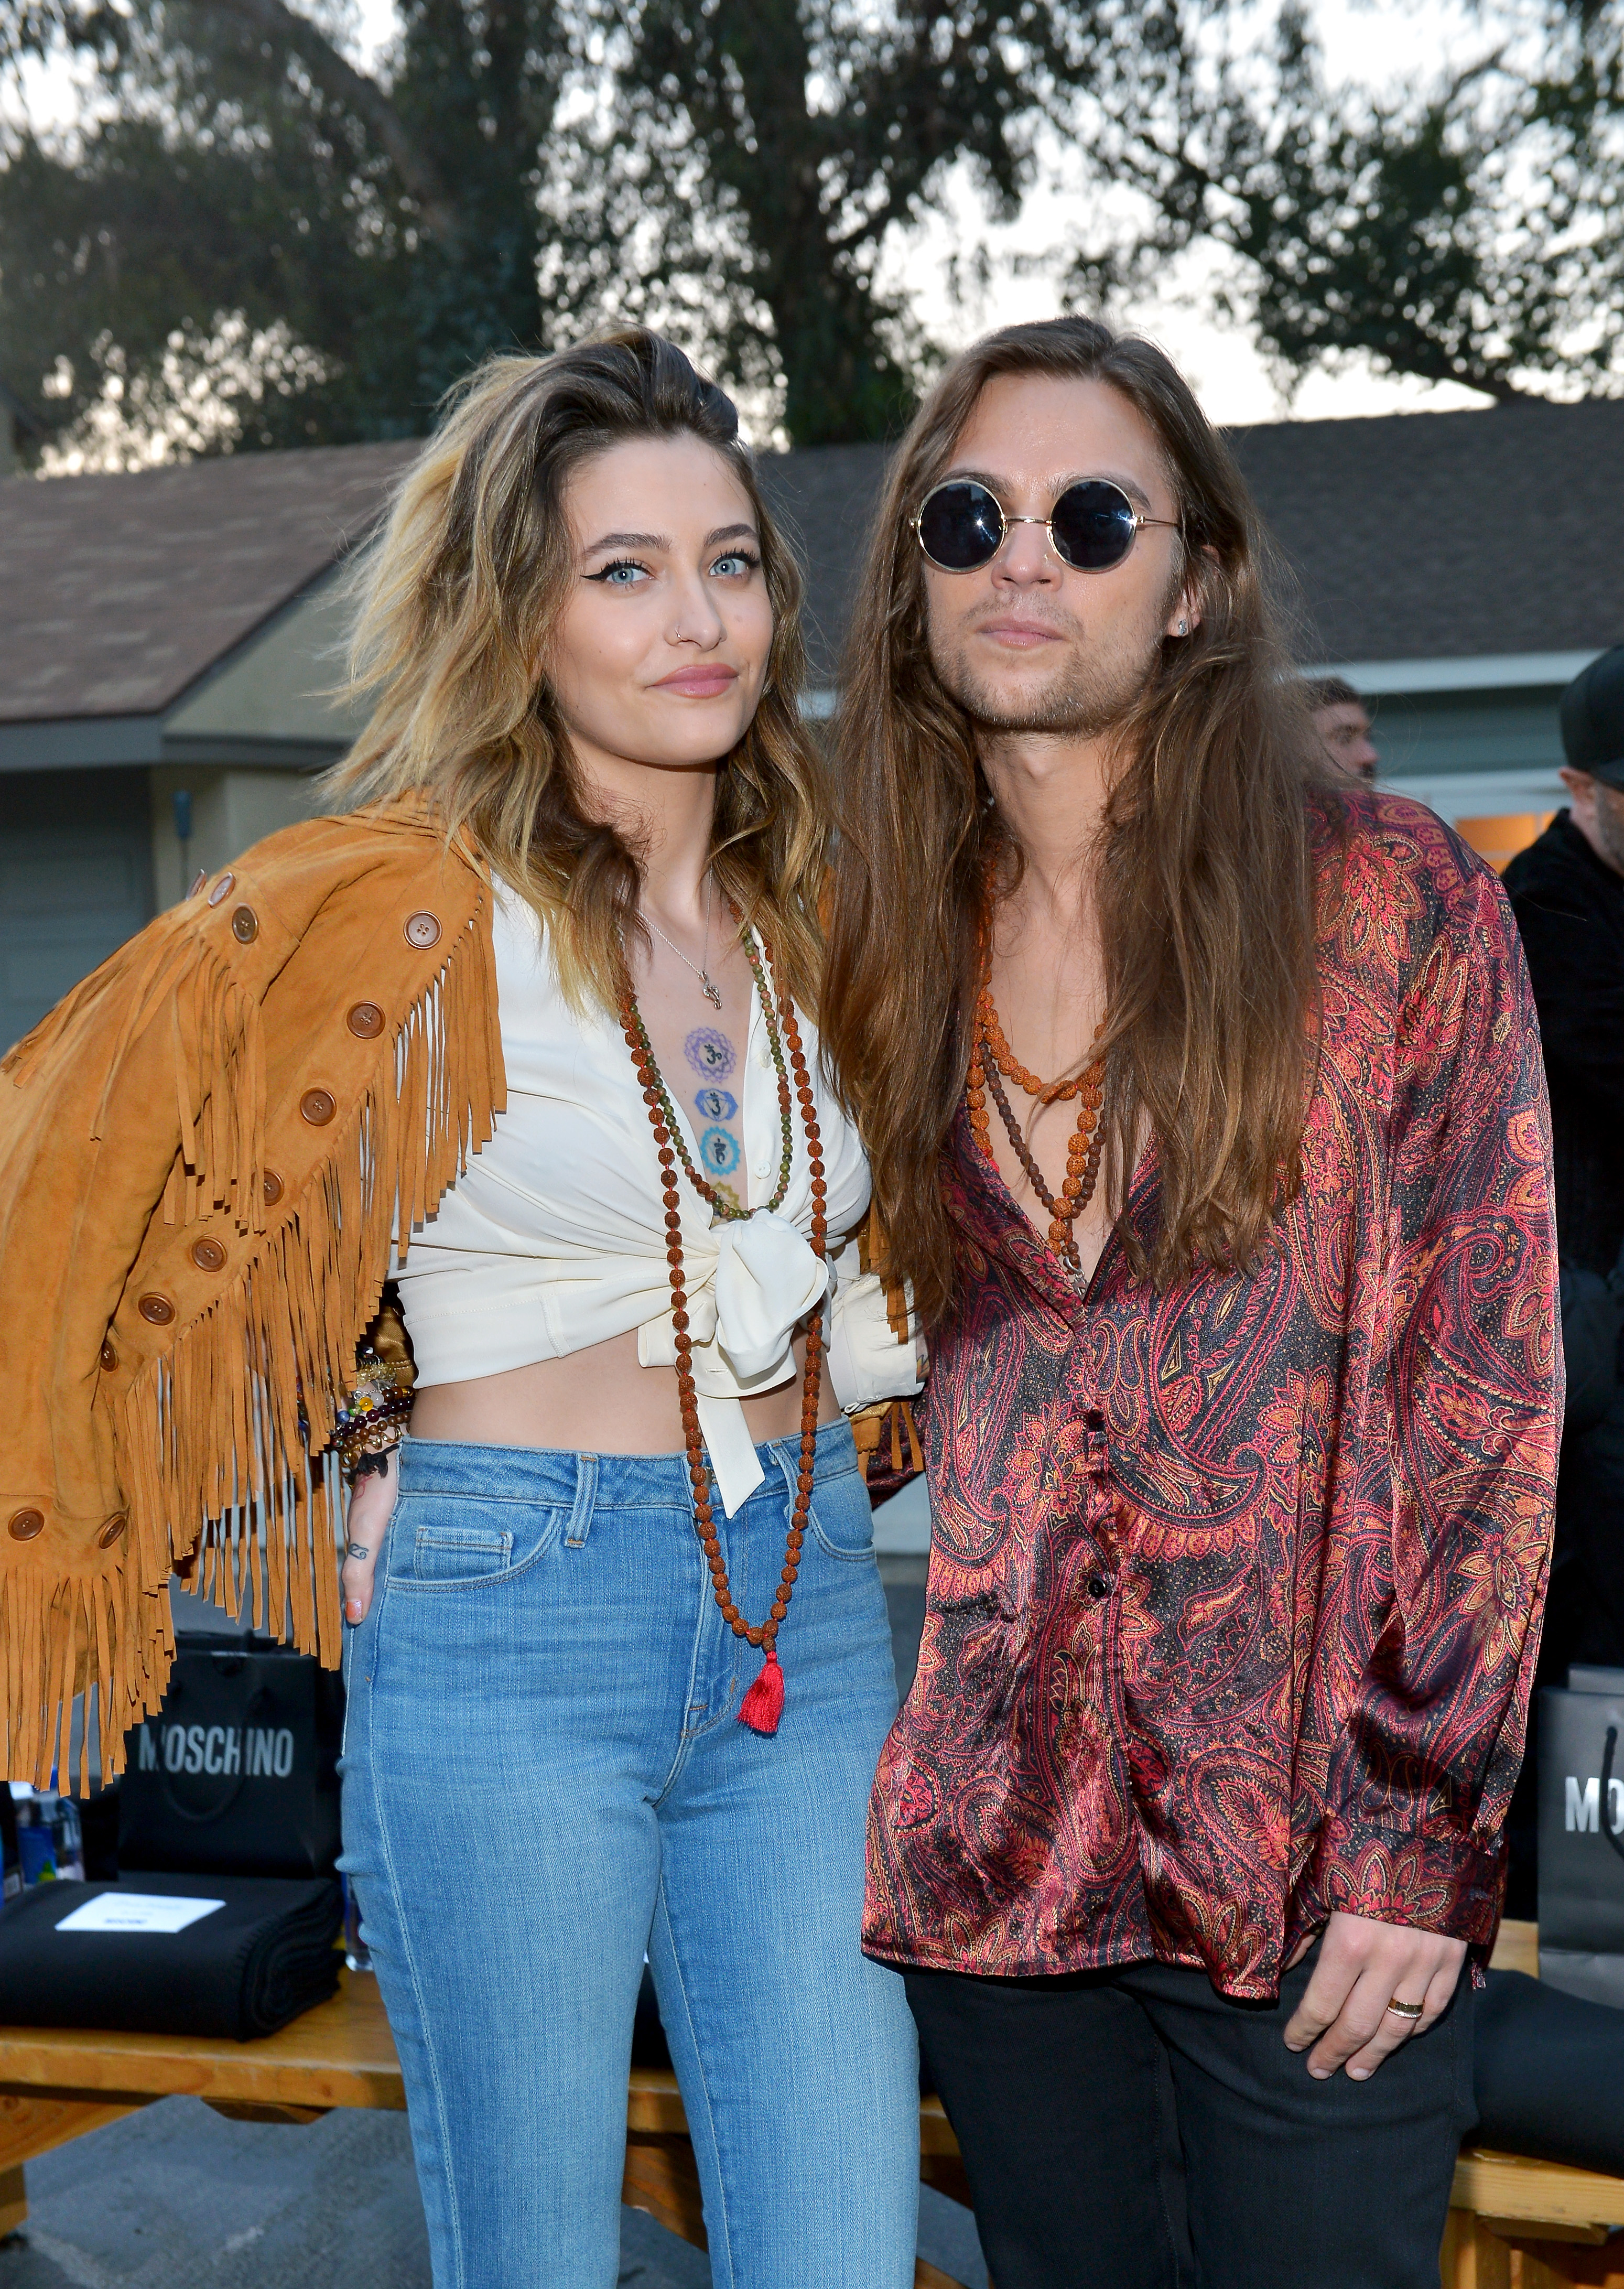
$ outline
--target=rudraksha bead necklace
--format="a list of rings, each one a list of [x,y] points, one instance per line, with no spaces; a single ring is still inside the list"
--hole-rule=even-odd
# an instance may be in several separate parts
[[[1047,1084],[1018,1063],[1005,1038],[986,978],[977,996],[966,1093],[969,1121],[977,1146],[995,1164],[986,1108],[989,1084],[1010,1143],[1050,1221],[1047,1242],[1071,1271],[1081,1270],[1074,1227],[1096,1190],[1102,1140],[1098,1126],[1103,1094],[1104,1062],[1096,1057],[1079,1075]],[[1050,1192],[1000,1084],[1000,1073],[1045,1105],[1077,1097],[1079,1108],[1059,1199]],[[1096,1042],[1106,1029],[1103,1019],[1095,1034]]]
[[[678,1160],[696,1192],[722,1218],[754,1214],[728,1208],[695,1168],[687,1152],[628,976],[621,992],[620,1017],[650,1119],[661,1169],[679,1397],[697,1531],[709,1569],[716,1604],[732,1632],[764,1652],[764,1666],[742,1699],[738,1719],[760,1733],[775,1734],[782,1714],[785,1689],[776,1640],[793,1593],[813,1486],[820,1399],[823,1341],[821,1312],[815,1312],[807,1326],[798,1478],[780,1583],[765,1623],[747,1624],[733,1600],[718,1538],[697,1408],[682,1251]],[[826,1187],[816,1105],[792,1002],[776,985],[770,996],[750,933],[741,931],[778,1069],[784,1148],[779,1183],[769,1206],[778,1207],[787,1186],[792,1143],[784,1044],[807,1140],[812,1205],[810,1247],[821,1260],[826,1253]],[[771,948],[763,944],[761,953],[771,968]]]

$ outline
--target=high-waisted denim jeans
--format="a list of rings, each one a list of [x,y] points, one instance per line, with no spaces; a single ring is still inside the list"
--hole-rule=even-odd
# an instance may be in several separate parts
[[[787,1700],[776,1735],[761,1736],[736,1720],[761,1657],[722,1623],[694,1528],[684,1456],[625,1457],[409,1440],[370,1615],[350,1635],[343,1793],[345,1854],[402,2066],[437,2289],[609,2289],[616,2281],[630,2041],[646,1950],[694,2141],[716,2289],[904,2289],[912,2282],[918,2173],[917,2055],[902,1979],[860,1954],[864,1822],[872,1771],[896,1706],[892,1654],[865,1495],[846,1424],[820,1432],[808,1532],[781,1647]],[[798,1467],[798,1440],[760,1448],[768,1479],[719,1534],[737,1606],[759,1620],[774,1597]]]

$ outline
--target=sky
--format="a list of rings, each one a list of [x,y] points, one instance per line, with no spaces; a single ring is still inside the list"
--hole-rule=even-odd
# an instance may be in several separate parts
[[[1478,404],[1485,401],[1461,388],[1381,374],[1366,362],[1337,372],[1316,372],[1303,380],[1288,403],[1244,331],[1222,325],[1200,307],[1210,275],[1198,256],[1185,260],[1157,299],[1116,314],[1155,339],[1176,359],[1198,391],[1210,418],[1226,424],[1296,419],[1347,418]],[[944,218],[889,250],[888,275],[903,280],[929,336],[951,348],[994,324],[1054,315],[1054,291],[1043,278],[1016,275],[1013,256],[1063,243],[1080,219],[1077,200],[1051,190],[1033,194],[1016,225],[990,234],[959,186],[959,215]],[[1333,79],[1350,78],[1389,91],[1433,75],[1441,63],[1477,50],[1466,0],[1320,0],[1311,12]],[[966,227],[987,238],[997,259],[991,291],[974,307],[956,306],[945,289],[945,267]],[[348,0],[361,60],[370,62],[395,28],[394,0]],[[33,76],[28,107],[36,124],[73,116],[73,87],[66,70]]]

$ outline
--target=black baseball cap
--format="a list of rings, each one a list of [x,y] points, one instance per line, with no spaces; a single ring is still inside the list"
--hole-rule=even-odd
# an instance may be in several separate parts
[[[1602,653],[1563,691],[1559,705],[1560,728],[1568,766],[1624,791],[1624,647],[1621,643]]]

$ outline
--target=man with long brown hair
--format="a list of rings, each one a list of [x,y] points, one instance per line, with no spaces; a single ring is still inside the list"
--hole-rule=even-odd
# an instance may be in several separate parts
[[[859,600],[838,745],[844,802],[823,1025],[865,1129],[892,1273],[910,1280],[933,1348],[922,1424],[935,1526],[919,1679],[882,1755],[871,1818],[867,1950],[904,1968],[930,2063],[959,2135],[998,2289],[1433,2289],[1456,2143],[1472,2118],[1469,1951],[1485,1952],[1500,1914],[1501,1820],[1517,1768],[1546,1566],[1559,1405],[1548,1134],[1537,1033],[1515,932],[1497,881],[1447,828],[1414,804],[1333,781],[1278,652],[1262,587],[1257,523],[1233,459],[1160,351],[1071,318],[995,333],[948,370],[896,454]]]

